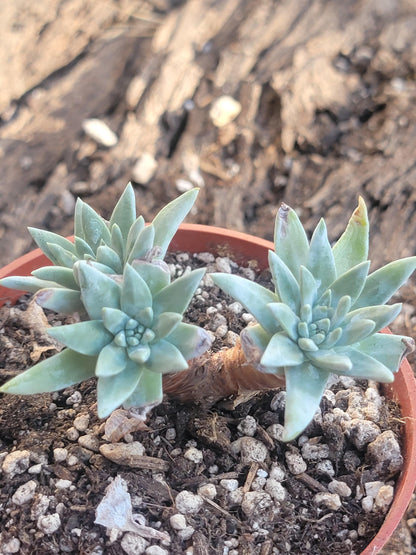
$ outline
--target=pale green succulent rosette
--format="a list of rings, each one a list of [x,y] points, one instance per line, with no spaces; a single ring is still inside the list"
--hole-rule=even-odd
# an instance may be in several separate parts
[[[182,322],[182,317],[204,273],[205,269],[195,270],[170,283],[170,271],[163,261],[149,261],[137,260],[125,266],[123,276],[111,276],[104,274],[87,261],[77,262],[74,269],[81,291],[81,300],[91,320],[49,329],[50,335],[64,344],[66,349],[17,376],[2,386],[0,392],[19,394],[29,394],[59,390],[94,376],[98,377],[97,392],[98,416],[105,417],[120,406],[129,407],[140,407],[159,403],[163,399],[162,374],[188,369],[187,361],[202,354],[211,345],[210,337],[206,331],[196,326]]]
[[[242,344],[247,360],[261,370],[285,376],[287,394],[283,439],[288,442],[298,436],[311,421],[320,401],[331,373],[369,379],[387,383],[392,382],[404,356],[413,349],[413,340],[403,336],[377,333],[397,317],[401,304],[385,305],[400,286],[404,284],[416,267],[416,257],[405,258],[391,263],[369,275],[368,246],[369,225],[364,201],[360,198],[359,205],[338,242],[331,249],[324,221],[319,222],[309,243],[304,229],[295,211],[284,205],[280,209],[276,220],[275,237],[275,252],[269,251],[269,263],[275,288],[275,293],[236,275],[212,274],[214,282],[241,303],[253,314],[259,324],[246,328],[241,335]]]
[[[113,211],[109,221],[101,217],[87,204],[80,199],[76,203],[74,219],[74,242],[49,231],[33,228],[29,228],[31,235],[43,252],[54,265],[40,268],[34,271],[31,276],[14,276],[3,278],[0,284],[5,287],[37,293],[37,302],[45,308],[68,314],[84,311],[80,297],[79,285],[73,271],[74,264],[81,260],[89,260],[94,267],[107,274],[122,274],[125,265],[139,258],[145,258],[151,254],[152,258],[163,259],[169,245],[179,226],[193,205],[198,193],[198,188],[190,190],[165,206],[156,216],[151,224],[146,226],[142,216],[136,217],[136,205],[134,191],[132,185],[128,184]]]

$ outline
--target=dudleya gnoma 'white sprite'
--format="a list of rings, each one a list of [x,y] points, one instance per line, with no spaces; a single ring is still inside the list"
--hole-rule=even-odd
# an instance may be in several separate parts
[[[58,390],[94,376],[98,377],[97,393],[99,417],[105,417],[119,406],[142,407],[162,401],[162,374],[186,370],[190,359],[197,357],[210,347],[210,337],[202,328],[182,322],[182,317],[205,271],[196,270],[171,282],[170,272],[163,259],[172,237],[195,201],[197,190],[189,191],[165,207],[148,226],[136,214],[134,191],[129,184],[116,206],[108,223],[80,199],[75,207],[75,243],[49,232],[31,229],[32,236],[54,265],[35,270],[32,276],[4,278],[0,285],[36,292],[38,302],[44,307],[66,312],[80,312],[83,322],[50,329],[49,333],[68,347],[17,376],[2,386],[0,392],[25,394]],[[275,251],[268,254],[275,290],[270,290],[236,275],[212,274],[215,283],[245,306],[259,322],[241,332],[241,341],[247,361],[261,371],[285,377],[287,391],[285,417],[284,440],[288,441],[300,434],[312,419],[331,373],[388,382],[392,381],[403,357],[413,347],[411,338],[378,333],[400,312],[400,304],[384,305],[416,269],[416,257],[403,258],[369,274],[368,249],[368,219],[364,201],[360,199],[359,205],[338,242],[331,249],[323,219],[318,225],[310,242],[295,212],[283,204],[276,219]]]
[[[299,435],[309,423],[318,407],[331,373],[386,382],[392,382],[404,356],[413,349],[413,340],[403,336],[377,333],[393,321],[400,311],[402,304],[384,305],[409,277],[416,267],[416,257],[405,258],[391,263],[369,275],[368,247],[369,239],[369,226],[365,202],[360,197],[359,205],[351,218],[345,231],[336,244],[331,248],[324,220],[319,221],[310,242],[295,211],[283,204],[277,215],[274,238],[275,252],[269,251],[269,263],[275,290],[271,291],[236,275],[212,274],[214,282],[241,303],[256,319],[258,323],[245,329],[241,335],[242,346],[248,361],[260,370],[285,376],[286,385],[286,402],[283,440],[289,441]]]

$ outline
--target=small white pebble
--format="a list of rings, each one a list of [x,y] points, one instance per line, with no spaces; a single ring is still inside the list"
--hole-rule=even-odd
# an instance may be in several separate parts
[[[257,474],[258,477],[267,478],[268,476],[268,472],[266,470],[259,468],[261,469],[258,469],[256,474]]]
[[[350,497],[352,493],[351,489],[345,482],[336,480],[332,480],[328,485],[328,490],[332,493],[336,493],[341,497]]]
[[[44,466],[40,463],[29,467],[28,472],[30,474],[40,474],[42,470],[42,466]]]
[[[284,501],[287,495],[287,491],[280,482],[272,478],[269,478],[266,483],[265,487],[265,491],[271,496],[274,501],[280,502]]]
[[[205,264],[213,263],[215,261],[215,257],[212,253],[206,252],[200,252],[202,253],[198,253],[194,254],[194,257]]]
[[[72,484],[73,483],[69,480],[62,479],[58,479],[55,484],[56,488],[59,489],[68,489]]]
[[[247,324],[249,324],[255,322],[255,320],[254,316],[249,313],[243,313],[241,317],[243,321]]]
[[[90,418],[88,414],[84,414],[80,415],[75,418],[73,423],[75,428],[80,432],[85,432],[89,426]]]
[[[243,306],[238,301],[231,303],[228,307],[228,309],[233,313],[237,315],[241,313],[243,309]]]
[[[257,430],[257,422],[253,416],[249,415],[248,415],[238,424],[237,428],[239,432],[246,436],[254,436]]]
[[[190,447],[185,451],[184,456],[187,459],[196,464],[200,464],[203,460],[203,452],[200,450],[194,447]]]
[[[100,442],[99,444],[99,439],[95,436],[91,434],[85,434],[87,435],[80,436],[78,440],[79,445],[80,445],[85,448],[95,452],[99,452]]]
[[[6,542],[2,543],[0,547],[1,547],[2,553],[6,554],[10,554],[19,553],[20,549],[20,540],[17,538],[11,538]]]
[[[314,496],[314,502],[318,505],[325,505],[328,509],[333,510],[338,510],[342,505],[341,500],[338,494],[335,493],[319,492]]]
[[[195,529],[191,526],[187,526],[183,529],[178,531],[178,536],[182,541],[186,541],[190,539],[194,533],[195,531]]]
[[[242,503],[241,508],[245,515],[249,517],[271,507],[273,505],[273,501],[270,495],[263,491],[255,491],[251,492],[248,492],[244,495]]]
[[[220,482],[221,487],[222,487],[227,491],[232,492],[230,491],[235,491],[239,486],[238,480],[234,479],[224,479],[220,480]]]
[[[300,474],[306,471],[307,465],[300,454],[295,452],[291,453],[292,452],[286,452],[285,457],[287,465],[291,473],[295,475]]]
[[[390,485],[383,485],[380,489],[375,498],[374,503],[374,510],[379,510],[382,512],[386,512],[393,500],[394,494],[394,488]]]
[[[216,259],[216,263],[217,271],[220,272],[230,274],[232,273],[232,270],[229,258],[225,257],[217,257]]]
[[[64,448],[55,448],[53,451],[53,455],[55,463],[56,462],[61,462],[65,461],[68,455],[68,450]]]
[[[108,148],[112,147],[116,145],[118,141],[117,135],[113,132],[105,122],[99,119],[95,118],[91,118],[89,119],[85,119],[82,123],[82,128],[85,133],[97,143]]]
[[[49,535],[55,533],[59,529],[61,525],[61,521],[59,515],[56,513],[52,513],[54,514],[40,516],[38,519],[37,524],[38,529],[42,531],[44,534]]]
[[[165,433],[165,437],[167,441],[171,441],[175,440],[176,436],[176,429],[171,427],[172,428],[168,428]]]
[[[171,527],[175,530],[182,530],[187,527],[186,519],[184,515],[179,513],[176,513],[170,517],[170,523]]]
[[[179,193],[184,193],[194,188],[194,187],[193,183],[187,180],[180,178],[175,181],[176,190],[177,189]]]
[[[182,490],[184,491],[179,492],[175,500],[175,504],[178,511],[183,514],[195,514],[199,512],[202,507],[204,502],[202,497],[191,492],[186,490]]]
[[[82,395],[80,391],[76,391],[66,399],[66,404],[68,405],[72,405],[81,403],[82,399]]]
[[[35,494],[35,491],[38,485],[37,481],[30,480],[20,486],[19,486],[15,492],[12,497],[12,502],[20,506],[25,504],[32,500]]]
[[[5,474],[14,475],[23,473],[28,469],[29,465],[29,461],[30,453],[28,450],[16,450],[6,455],[3,462],[2,469]]]
[[[242,463],[260,462],[264,462],[269,454],[268,447],[260,441],[252,437],[246,436],[241,438],[240,447],[241,452],[240,454]]]
[[[149,542],[142,537],[135,533],[128,532],[124,534],[120,544],[124,552],[128,555],[142,555],[145,551],[148,546],[149,546]]]
[[[77,441],[79,437],[79,433],[77,429],[74,427],[70,427],[66,432],[66,436],[69,441],[73,441],[73,442]]]
[[[150,545],[145,551],[145,555],[168,555],[168,551],[159,546],[155,545]]]
[[[201,496],[209,499],[212,500],[216,497],[217,493],[216,485],[209,483],[208,484],[204,484],[199,487],[197,493]]]
[[[364,512],[369,513],[371,512],[373,508],[374,500],[372,496],[368,496],[367,494],[361,501],[361,505]]]
[[[67,460],[67,465],[69,466],[73,466],[77,464],[78,464],[79,460],[78,459],[75,455],[69,455],[68,459]]]

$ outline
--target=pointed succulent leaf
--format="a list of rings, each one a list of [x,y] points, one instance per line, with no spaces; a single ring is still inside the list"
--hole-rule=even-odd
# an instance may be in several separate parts
[[[274,236],[275,252],[284,262],[293,274],[296,279],[299,279],[299,269],[301,265],[306,265],[309,249],[309,243],[304,229],[295,211],[283,203],[280,208],[276,219]]]
[[[122,234],[123,238],[127,239],[128,233],[136,218],[136,206],[134,190],[130,182],[122,194],[115,207],[110,218],[110,230],[116,223]]]
[[[362,292],[353,306],[354,309],[361,307],[386,303],[399,288],[405,283],[416,268],[416,256],[413,256],[392,262],[370,274],[367,279]]]
[[[149,371],[144,368],[140,370],[141,375],[140,379],[134,391],[123,403],[123,408],[142,407],[148,405],[155,405],[161,403],[163,398],[162,379],[162,374]]]
[[[150,357],[151,353],[151,347],[147,344],[139,344],[136,346],[130,347],[129,346],[127,350],[129,358],[140,366],[144,365]]]
[[[126,349],[115,344],[115,342],[111,342],[102,348],[98,356],[95,373],[97,377],[104,377],[113,376],[122,372],[126,369],[128,359]]]
[[[75,237],[77,237],[83,240],[85,240],[85,236],[83,228],[82,217],[82,213],[84,202],[78,197],[76,201],[74,213],[74,233]]]
[[[124,261],[125,255],[125,241],[123,238],[120,228],[117,224],[113,224],[111,228],[111,247],[114,252],[116,252],[120,259],[120,261]]]
[[[300,321],[299,317],[292,311],[290,307],[283,303],[271,303],[266,306],[272,313],[276,319],[281,328],[285,331],[292,340],[296,341],[298,334],[298,325]]]
[[[106,245],[101,245],[97,250],[97,262],[98,262],[112,268],[114,273],[118,274],[122,274],[122,262],[120,258],[116,252],[110,247]]]
[[[137,258],[144,258],[151,249],[153,248],[154,244],[155,230],[153,224],[150,224],[143,228],[137,237],[135,242],[127,258],[127,262],[130,263]]]
[[[286,265],[273,251],[269,251],[269,265],[275,286],[276,291],[279,296],[281,301],[289,306],[293,311],[298,312],[300,305],[300,291],[299,284],[290,270]]]
[[[358,207],[354,211],[344,232],[334,246],[333,251],[337,273],[337,275],[342,275],[351,268],[367,260],[368,255],[369,235],[369,225],[366,205],[362,197],[359,197]]]
[[[8,276],[0,280],[0,285],[7,288],[30,292],[35,293],[40,290],[46,288],[58,288],[61,286],[57,283],[52,281],[47,281],[37,277],[33,276]]]
[[[343,331],[341,327],[338,327],[329,332],[326,337],[324,341],[320,344],[320,348],[327,350],[331,349],[332,347],[336,345],[339,340],[341,336]]]
[[[303,350],[301,351],[311,352],[318,351],[319,348],[315,342],[315,341],[310,338],[299,338],[297,342],[298,346]]]
[[[64,349],[63,351],[51,357],[44,360],[5,383],[0,389],[1,393],[24,394],[31,394],[49,392],[60,390],[88,379],[94,376],[96,357],[85,356],[69,349]]]
[[[272,336],[266,349],[260,361],[261,365],[270,367],[275,366],[295,366],[302,363],[305,359],[305,357],[298,345],[294,342],[283,332],[279,332]]]
[[[154,312],[152,307],[146,307],[136,312],[138,313],[134,315],[142,325],[148,327],[152,326],[154,317]]]
[[[65,288],[77,290],[79,289],[78,285],[75,280],[72,268],[68,268],[57,266],[46,266],[41,268],[37,269],[32,272],[33,276],[43,281],[44,280],[47,282],[53,282]],[[47,287],[50,285],[45,285],[42,287]]]
[[[99,418],[106,418],[114,410],[121,406],[134,392],[139,382],[141,375],[141,370],[136,363],[129,361],[124,371],[112,376],[99,377],[97,385],[97,410]]]
[[[153,299],[153,309],[156,317],[163,312],[171,312],[183,314],[187,308],[206,270],[202,268],[200,269],[194,270],[176,279],[169,285],[158,292]]]
[[[150,290],[146,283],[136,271],[128,264],[124,267],[123,281],[120,298],[121,310],[130,315],[135,317],[139,311],[152,305],[152,295]]]
[[[137,259],[132,262],[132,266],[137,273],[141,276],[148,286],[153,296],[162,289],[170,284],[171,277],[169,268],[165,262],[161,260],[153,260],[150,262],[145,260]]]
[[[36,294],[36,301],[41,307],[66,314],[72,314],[76,312],[84,313],[84,305],[81,299],[79,291],[63,288],[49,288],[40,290]]]
[[[311,239],[307,262],[307,267],[316,279],[318,286],[318,292],[321,294],[327,289],[328,285],[336,279],[336,273],[334,257],[332,251],[327,235],[326,225],[322,218],[314,231]]]
[[[317,283],[312,273],[305,267],[301,265],[300,270],[300,283],[301,305],[303,306],[308,305],[313,306],[315,302],[317,294]]]
[[[278,375],[284,375],[284,370],[282,366],[266,366],[261,364],[261,359],[269,343],[270,336],[259,324],[255,324],[243,329],[240,335],[241,344],[247,362],[259,370],[266,373],[272,373]]]
[[[404,357],[414,350],[414,341],[409,337],[384,333],[377,333],[364,339],[354,346],[355,349],[376,359],[385,366],[392,372],[397,372]]]
[[[54,243],[48,243],[47,246],[55,261],[57,266],[63,266],[68,268],[72,268],[74,263],[77,258],[75,254],[59,245]]]
[[[132,225],[128,233],[126,244],[126,253],[125,251],[126,260],[138,237],[145,226],[145,221],[143,216],[139,216]]]
[[[53,327],[48,329],[48,334],[71,349],[82,354],[90,356],[97,356],[106,345],[112,341],[113,335],[106,330],[102,322],[98,320],[92,320],[68,325]]]
[[[220,287],[223,291],[230,295],[241,303],[270,334],[274,334],[277,330],[274,317],[267,308],[267,304],[279,301],[278,295],[256,283],[236,275],[219,273],[214,273],[210,275],[216,285]]]
[[[384,383],[390,383],[394,381],[394,376],[390,369],[377,359],[351,346],[349,346],[339,350],[348,357],[352,363],[351,369],[340,372],[335,372],[337,373],[358,378],[373,380]]]
[[[120,285],[113,279],[107,275],[102,273],[87,262],[81,261],[76,264],[81,292],[81,299],[91,319],[101,319],[101,309],[105,307],[114,308],[120,308]]]
[[[186,361],[200,356],[210,348],[212,340],[207,331],[197,326],[181,322],[172,331],[166,338],[169,342],[179,349]]]
[[[145,366],[148,370],[150,370],[161,373],[168,373],[181,371],[187,369],[188,365],[180,349],[164,338],[151,346],[151,353],[150,358],[146,361]]]
[[[351,345],[363,339],[373,333],[375,326],[375,322],[372,320],[366,319],[362,318],[364,319],[359,319],[350,321],[342,330],[342,334],[337,342],[337,346]]]
[[[156,335],[156,339],[160,339],[164,338],[172,332],[178,325],[182,319],[182,315],[180,314],[169,312],[161,313],[156,323],[152,329]]]
[[[341,325],[348,313],[350,309],[351,305],[351,298],[347,295],[343,295],[339,300],[337,304],[334,312],[331,318],[331,328],[334,329],[340,325]]]
[[[286,401],[283,436],[283,441],[290,441],[296,438],[309,424],[318,408],[329,377],[329,371],[318,370],[306,361],[302,364],[294,367],[286,368],[285,372],[286,382]]]
[[[97,214],[98,213],[87,204],[83,202],[82,209],[82,227],[85,241],[90,245],[91,248],[95,253],[99,245],[103,243],[109,245],[111,242],[111,235],[107,224],[103,218]]]
[[[339,374],[344,374],[350,370],[351,370],[352,364],[350,358],[345,354],[336,352],[333,350],[325,350],[321,349],[315,352],[308,352],[307,355],[308,360],[317,368]]]
[[[31,227],[28,228],[28,229],[32,237],[36,243],[41,249],[48,258],[55,264],[59,264],[54,258],[54,256],[49,247],[48,244],[53,244],[58,245],[62,248],[70,252],[74,253],[75,249],[73,243],[67,239],[56,234],[52,232]]]
[[[106,329],[114,335],[115,335],[125,328],[125,326],[129,320],[131,318],[121,310],[115,308],[103,307],[101,314],[103,323]]]
[[[80,237],[76,236],[74,238],[75,253],[76,255],[79,259],[94,258],[95,256],[94,252],[85,240]]]
[[[352,321],[359,319],[367,319],[375,322],[374,332],[376,332],[383,328],[393,321],[399,313],[401,309],[401,303],[397,303],[393,305],[384,305],[364,307],[353,311],[348,314],[344,321],[345,325],[347,325]]]
[[[341,275],[332,283],[329,286],[332,295],[331,302],[332,306],[336,307],[338,302],[343,296],[348,295],[351,299],[351,304],[354,304],[355,300],[359,297],[364,287],[366,280],[370,264],[370,261],[365,261],[352,268]]]
[[[196,188],[186,192],[168,204],[157,214],[152,223],[155,230],[154,245],[159,246],[161,251],[158,257],[160,258],[164,258],[169,245],[179,226],[192,207],[200,190]]]

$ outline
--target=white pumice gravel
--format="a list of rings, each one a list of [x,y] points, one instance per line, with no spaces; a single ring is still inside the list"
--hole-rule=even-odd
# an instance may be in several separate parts
[[[52,513],[54,514],[44,515],[39,517],[37,521],[37,526],[40,531],[47,535],[50,535],[54,533],[59,529],[61,525],[61,521],[60,517],[58,513]]]
[[[39,484],[34,480],[30,480],[20,486],[15,492],[12,497],[12,502],[17,505],[23,505],[29,502],[33,499],[36,490]]]
[[[94,452],[99,452],[100,444],[99,439],[95,436],[91,434],[87,434],[79,437],[78,442],[81,446]]]
[[[169,552],[163,548],[159,546],[155,545],[150,545],[152,546],[147,547],[145,551],[145,555],[169,555]]]
[[[176,513],[170,517],[170,524],[173,529],[178,531],[179,530],[183,530],[187,525],[186,519],[184,515],[180,513]]]
[[[55,448],[53,451],[53,457],[55,462],[62,462],[66,460],[68,455],[68,450],[65,448]]]
[[[368,459],[375,473],[382,475],[392,475],[399,471],[403,464],[403,459],[399,443],[393,431],[387,430],[379,435],[375,440],[368,445],[367,450]]]
[[[200,450],[194,447],[189,447],[184,453],[184,457],[188,460],[196,464],[200,464],[203,460],[203,452]]]
[[[180,513],[185,514],[194,514],[198,513],[201,509],[204,502],[202,497],[190,491],[185,490],[180,492],[179,492],[175,499],[175,504],[176,508]]]
[[[5,542],[0,544],[0,546],[1,552],[7,555],[12,554],[19,553],[21,545],[21,543],[18,538],[12,537],[14,538],[12,538]]]
[[[342,503],[339,495],[336,493],[319,492],[314,496],[314,500],[317,505],[323,505],[327,508],[334,511],[338,510],[342,505]]]
[[[273,501],[271,496],[267,493],[263,491],[254,491],[245,493],[243,499],[241,506],[242,510],[247,517],[250,517],[263,511],[269,508],[273,505]]]
[[[294,451],[289,453],[288,450],[285,454],[285,459],[289,470],[292,474],[297,475],[306,472],[307,468],[307,464],[302,457],[300,453]]]
[[[248,415],[238,424],[237,428],[240,433],[246,436],[251,436],[252,438],[255,434],[257,430],[257,423],[255,419],[255,418],[250,415]]]
[[[332,481],[328,483],[328,490],[332,493],[337,493],[340,497],[344,497],[346,498],[351,497],[352,493],[351,489],[345,482],[336,480],[332,480]]]
[[[29,462],[30,452],[27,450],[16,450],[6,455],[3,461],[2,469],[5,474],[12,476],[26,472],[29,466]]]
[[[74,428],[75,428],[80,432],[85,432],[88,428],[90,420],[90,416],[87,414],[83,414],[76,417],[73,422]]]
[[[258,440],[252,437],[248,436],[243,436],[239,444],[241,461],[244,463],[259,462],[264,462],[269,455],[269,451],[265,444]]]
[[[149,542],[145,539],[137,534],[130,532],[124,534],[120,544],[122,549],[128,555],[140,555],[144,554],[146,549],[149,545]]]
[[[203,484],[198,488],[197,493],[202,497],[212,500],[217,496],[217,489],[215,485],[213,484]]]

